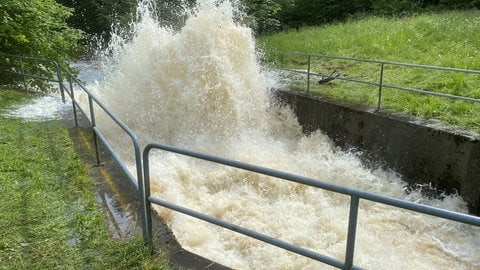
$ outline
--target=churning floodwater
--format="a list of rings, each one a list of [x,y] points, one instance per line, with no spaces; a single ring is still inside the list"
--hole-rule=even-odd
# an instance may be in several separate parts
[[[138,10],[138,21],[132,24],[130,38],[125,39],[115,33],[104,62],[106,80],[91,86],[112,111],[137,133],[143,143],[153,141],[178,146],[263,166],[346,186],[463,212],[468,211],[460,196],[448,196],[443,200],[423,198],[419,192],[405,193],[403,180],[393,172],[365,167],[354,153],[340,151],[320,130],[307,136],[303,134],[294,114],[289,108],[276,104],[271,94],[275,86],[275,77],[258,63],[259,54],[251,30],[236,21],[237,11],[229,1],[200,0],[194,9],[186,10],[185,24],[179,31],[160,25],[148,2],[141,3]],[[153,196],[191,208],[342,260],[345,253],[349,198],[344,196],[194,159],[159,151],[152,151]],[[480,265],[480,229],[368,202],[361,201],[354,264],[371,269],[478,269]],[[329,269],[325,265],[249,238],[161,208],[156,209],[171,229],[182,246],[188,250],[235,269]],[[99,125],[134,171],[131,141],[105,119]]]

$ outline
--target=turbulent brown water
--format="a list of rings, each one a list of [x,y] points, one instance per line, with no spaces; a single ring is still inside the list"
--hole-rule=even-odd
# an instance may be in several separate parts
[[[353,153],[342,152],[320,131],[305,137],[291,109],[275,105],[270,99],[275,77],[260,66],[255,42],[251,30],[234,21],[235,7],[229,2],[201,0],[189,14],[184,27],[177,31],[160,25],[146,2],[139,4],[139,20],[133,26],[131,40],[115,36],[111,45],[107,80],[94,87],[105,103],[138,134],[143,143],[153,141],[179,146],[360,189],[463,212],[467,211],[466,205],[459,196],[449,196],[442,201],[424,198],[416,192],[405,195],[402,179],[393,172],[366,168]],[[155,150],[152,155],[153,195],[171,201],[319,252],[343,260],[345,251],[349,198],[331,193],[239,170]],[[467,226],[368,202],[361,201],[354,264],[371,269],[478,269],[480,265],[480,230]],[[188,217],[158,208],[159,213],[168,224],[181,244],[190,251],[236,269],[326,269],[325,265]],[[126,161],[134,171],[131,142],[107,121],[103,120],[104,131],[116,145]]]

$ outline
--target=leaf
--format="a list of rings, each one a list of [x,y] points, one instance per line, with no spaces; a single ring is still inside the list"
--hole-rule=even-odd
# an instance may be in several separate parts
[[[15,39],[20,42],[27,43],[29,43],[29,41],[25,35],[21,34],[16,36],[15,35]]]

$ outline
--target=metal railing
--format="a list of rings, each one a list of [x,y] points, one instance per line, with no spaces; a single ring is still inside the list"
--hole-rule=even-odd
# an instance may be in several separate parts
[[[136,134],[112,112],[69,71],[54,61],[50,60],[11,56],[0,53],[0,55],[21,61],[27,60],[45,64],[48,63],[54,66],[56,79],[38,76],[21,70],[2,70],[18,76],[29,77],[57,83],[64,100],[66,92],[71,99],[75,122],[75,126],[78,127],[77,109],[88,120],[92,130],[97,165],[101,165],[98,142],[98,137],[102,141],[132,182],[138,188],[142,220],[142,231],[144,240],[147,245],[152,246],[152,204],[156,204],[193,217],[248,236],[295,253],[341,269],[362,269],[353,264],[354,256],[359,204],[360,200],[366,200],[463,223],[480,227],[480,217],[473,216],[459,213],[376,194],[332,184],[318,180],[237,161],[180,148],[156,143],[151,143],[145,146],[142,154]],[[149,154],[152,149],[157,149],[188,156],[277,178],[342,194],[350,197],[350,205],[345,257],[343,261],[307,249],[229,222],[175,204],[152,196],[150,189],[150,167]],[[99,108],[105,113],[131,138],[134,151],[137,176],[134,177],[109,142],[97,127],[95,112],[95,108]],[[84,111],[75,94],[78,91],[85,93],[88,99],[88,113]],[[79,90],[74,87],[78,86]]]
[[[0,56],[1,56],[6,60],[5,63],[11,63],[12,67],[4,68],[0,71],[14,75],[21,76],[24,88],[26,91],[28,87],[28,83],[27,79],[34,79],[42,81],[53,82],[59,83],[59,87],[63,102],[65,99],[64,92],[60,82],[61,74],[60,74],[62,69],[56,61],[48,59],[37,58],[15,55],[7,54],[0,52]],[[40,74],[40,75],[26,69],[25,64],[28,62],[32,62],[36,65],[41,66],[47,73],[51,72],[57,79]],[[15,65],[15,61],[19,61],[17,65]]]
[[[333,184],[310,178],[272,169],[228,159],[177,147],[158,143],[151,143],[144,148],[143,157],[144,174],[145,200],[142,204],[147,214],[145,222],[147,223],[147,234],[143,236],[147,244],[152,245],[151,205],[156,204],[216,225],[242,234],[298,254],[341,269],[362,269],[361,267],[353,265],[359,204],[360,199],[366,200],[429,215],[480,227],[480,217],[473,216],[442,209],[368,192]],[[350,196],[350,206],[345,257],[344,261],[318,253],[312,251],[252,230],[181,206],[155,197],[152,197],[150,193],[150,169],[149,154],[152,149],[158,149],[200,159],[265,175],[309,186]]]
[[[79,127],[78,110],[89,123],[92,130],[92,138],[95,150],[96,166],[101,165],[100,153],[98,139],[100,139],[130,180],[137,190],[139,189],[139,183],[143,183],[143,176],[141,154],[141,149],[137,135],[102,102],[90,91],[67,69],[53,60],[11,55],[0,53],[0,56],[18,61],[22,67],[25,60],[36,62],[39,64],[49,64],[54,66],[54,72],[53,77],[40,76],[26,72],[23,68],[19,70],[11,69],[1,70],[11,74],[23,77],[25,88],[27,84],[24,78],[33,78],[51,82],[58,83],[63,102],[65,102],[65,93],[67,93],[72,102],[72,107],[75,123],[75,127]],[[99,108],[126,134],[131,138],[134,155],[136,171],[136,177],[135,178],[110,143],[97,127],[96,119],[95,108]],[[87,95],[88,101],[88,114],[82,107],[76,98],[75,91],[81,91]],[[142,225],[142,231],[145,235],[145,227]],[[139,192],[140,197],[144,192]],[[138,199],[142,202],[142,196]],[[79,89],[75,89],[76,85]]]
[[[480,99],[469,97],[438,92],[417,88],[385,83],[386,76],[385,71],[385,67],[400,67],[413,68],[427,70],[436,70],[438,71],[480,75],[480,70],[474,70],[424,65],[413,64],[397,62],[386,61],[355,58],[303,53],[283,51],[265,51],[266,59],[270,55],[274,59],[278,59],[284,57],[298,57],[305,61],[296,61],[295,66],[303,66],[307,68],[303,70],[282,67],[280,63],[276,63],[273,59],[273,68],[285,71],[295,74],[301,74],[306,75],[306,91],[310,93],[312,84],[312,76],[317,76],[322,78],[334,80],[345,81],[374,86],[378,87],[377,105],[377,109],[381,109],[382,95],[382,89],[387,88],[420,94],[447,98],[475,102],[480,102]],[[312,66],[313,59],[334,60],[340,60],[355,63],[366,63],[378,65],[378,80],[363,80],[355,77],[345,76],[335,76],[329,74],[314,72]]]

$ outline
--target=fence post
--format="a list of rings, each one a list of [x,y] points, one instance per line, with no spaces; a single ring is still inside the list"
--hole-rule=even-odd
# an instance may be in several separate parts
[[[21,70],[23,81],[24,86],[24,90],[27,91],[27,86],[25,73],[24,66],[23,58],[20,58],[20,64]]]
[[[65,103],[65,97],[63,81],[61,69],[61,67],[59,63],[55,62],[56,67],[57,71],[57,77],[59,85],[61,95],[62,99],[62,102]]]
[[[75,99],[73,86],[71,74],[70,76],[69,74],[68,78],[70,90],[71,97],[72,101],[73,111],[75,123],[75,127],[78,127],[78,121],[76,107],[76,101]]]
[[[345,269],[349,269],[353,266],[353,262],[355,246],[356,233],[358,213],[359,201],[359,197],[351,195],[351,199],[350,206],[349,221],[348,228],[347,241],[345,261]]]
[[[142,230],[144,242],[150,249],[153,252],[152,227],[151,206],[151,202],[149,201],[150,193],[150,185],[149,162],[149,150],[152,148],[148,145],[144,148],[143,155],[143,179],[139,179],[139,183],[140,203],[142,218]]]
[[[91,95],[88,96],[90,112],[92,128],[94,145],[95,149],[95,150],[97,165],[99,165],[101,164],[100,160],[99,151],[98,140],[97,135],[95,130],[96,126],[96,124],[94,112],[92,97]]]
[[[379,86],[378,99],[377,110],[380,110],[381,104],[382,91],[383,83],[383,77],[384,67],[384,63],[381,63],[380,76]]]
[[[307,70],[307,93],[311,92],[310,91],[310,79],[311,63],[311,55],[308,55],[308,59],[307,64],[308,65]]]

